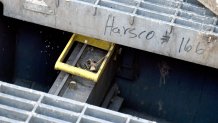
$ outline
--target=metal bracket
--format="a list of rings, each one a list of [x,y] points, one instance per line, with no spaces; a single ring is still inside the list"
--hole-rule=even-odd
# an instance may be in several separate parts
[[[74,34],[71,38],[70,40],[61,54],[57,61],[55,65],[55,69],[58,70],[60,70],[69,73],[73,75],[80,76],[80,77],[88,79],[94,81],[92,82],[97,82],[102,74],[107,64],[113,53],[115,45],[112,43],[107,42],[99,40],[96,39]],[[100,49],[108,51],[108,52],[105,57],[99,69],[96,73],[80,68],[64,63],[63,62],[65,58],[69,52],[72,46],[75,41],[99,48]]]

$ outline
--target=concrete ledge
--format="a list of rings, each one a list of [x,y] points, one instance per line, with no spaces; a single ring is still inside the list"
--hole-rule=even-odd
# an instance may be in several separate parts
[[[215,13],[217,16],[218,14],[218,0],[197,0],[200,2],[205,6]]]

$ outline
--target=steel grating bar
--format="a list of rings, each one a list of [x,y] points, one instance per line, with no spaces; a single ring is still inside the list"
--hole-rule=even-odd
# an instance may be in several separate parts
[[[150,121],[134,117],[129,115],[116,112],[106,109],[79,102],[72,100],[41,92],[6,83],[0,81],[0,95],[5,93],[5,88],[13,90],[14,92],[0,97],[0,122],[10,122],[15,123],[19,122],[32,123],[61,123],[59,122],[68,123],[110,123],[114,122],[115,123],[154,123],[154,121]],[[12,94],[14,93],[20,93],[20,90],[23,90],[23,95],[38,95],[38,100],[32,100],[29,98],[22,98],[26,96],[19,95],[19,97],[15,97],[17,96]],[[9,101],[13,98],[13,103],[9,104],[3,102],[5,101]],[[29,105],[33,107],[27,110],[25,106]]]
[[[216,55],[218,52],[217,45],[218,35],[218,31],[217,16],[213,14],[210,10],[194,4],[193,0],[188,0],[188,2],[184,2],[183,0],[59,0],[59,4],[57,5],[55,0],[0,0],[4,6],[4,15],[22,20],[72,32],[108,41],[118,44],[151,52],[204,65],[216,68],[218,68],[218,56]]]
[[[5,117],[0,116],[1,122],[2,123],[22,123],[22,122],[15,120],[10,119]]]

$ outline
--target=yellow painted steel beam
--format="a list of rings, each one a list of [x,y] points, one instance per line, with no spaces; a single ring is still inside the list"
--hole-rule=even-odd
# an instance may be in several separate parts
[[[55,67],[56,70],[60,70],[71,74],[74,75],[91,80],[95,82],[97,82],[105,69],[106,66],[114,51],[115,45],[115,44],[100,40],[84,36],[76,34],[73,34],[73,35],[69,41],[64,49],[56,62]],[[105,57],[97,73],[91,72],[87,70],[84,70],[84,69],[69,65],[70,64],[63,63],[64,60],[67,55],[72,47],[72,46],[75,41],[87,44],[88,45],[108,51],[108,52]]]

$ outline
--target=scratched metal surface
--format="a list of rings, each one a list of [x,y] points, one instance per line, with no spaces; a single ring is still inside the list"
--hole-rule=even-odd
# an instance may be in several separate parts
[[[218,62],[216,62],[218,58],[217,53],[218,53],[217,44],[218,35],[217,18],[214,14],[207,9],[195,5],[193,0],[189,0],[186,2],[175,0],[98,0],[39,0],[0,0],[4,5],[4,15],[15,18],[43,25],[48,26],[97,38],[123,45],[167,56],[204,65],[216,68],[218,68]]]

